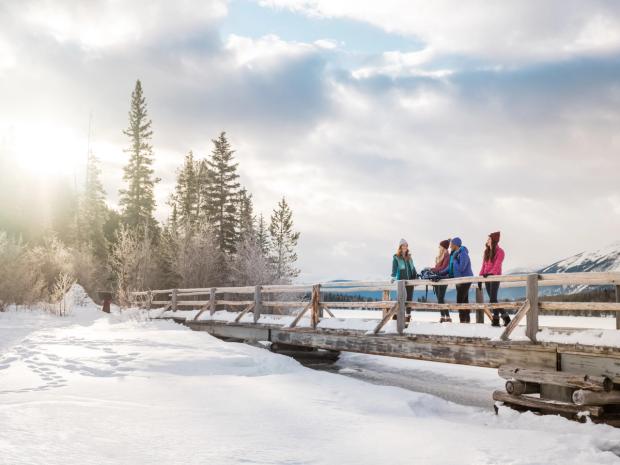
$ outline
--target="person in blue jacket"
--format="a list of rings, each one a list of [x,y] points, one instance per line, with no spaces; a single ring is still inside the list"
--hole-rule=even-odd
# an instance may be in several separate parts
[[[448,266],[439,272],[439,276],[445,276],[451,278],[473,276],[468,249],[462,245],[462,240],[456,237],[451,240],[450,247],[451,252]],[[471,285],[471,283],[456,284],[457,303],[468,303],[468,296]],[[461,323],[470,323],[470,310],[459,310],[459,318]]]

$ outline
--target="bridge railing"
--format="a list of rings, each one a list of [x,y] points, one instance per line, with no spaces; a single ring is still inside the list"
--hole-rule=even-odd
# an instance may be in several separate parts
[[[533,274],[454,278],[439,281],[413,280],[390,282],[349,281],[320,283],[312,285],[274,285],[153,290],[132,292],[133,301],[147,307],[162,307],[176,311],[181,307],[197,307],[201,310],[193,318],[198,319],[207,310],[212,316],[220,308],[242,308],[231,322],[238,322],[251,311],[254,323],[258,323],[261,315],[279,313],[284,309],[300,308],[287,327],[294,328],[306,314],[310,311],[310,326],[315,329],[326,313],[334,318],[331,308],[352,309],[357,308],[382,310],[382,317],[372,331],[378,334],[390,320],[396,319],[396,332],[404,334],[407,310],[463,310],[476,311],[476,323],[483,323],[485,314],[491,319],[491,310],[495,308],[514,309],[516,313],[502,335],[501,339],[506,340],[522,320],[526,318],[526,334],[531,341],[536,342],[536,336],[539,330],[539,314],[541,310],[571,312],[586,310],[596,312],[616,312],[616,329],[620,329],[620,272],[588,272],[582,273]],[[482,292],[477,292],[477,302],[460,304],[406,301],[407,287],[485,283],[500,281],[502,288],[525,287],[525,299],[494,304],[483,302]],[[616,302],[556,302],[539,300],[539,288],[549,286],[595,286],[613,285],[616,291]],[[382,298],[378,301],[327,301],[321,299],[321,295],[337,293],[342,294],[361,293],[382,292]]]

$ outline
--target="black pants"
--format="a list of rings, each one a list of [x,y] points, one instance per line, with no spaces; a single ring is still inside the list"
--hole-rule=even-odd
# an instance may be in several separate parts
[[[489,297],[489,303],[498,303],[498,293],[500,285],[499,281],[495,282],[485,282],[486,291]],[[500,314],[503,318],[507,315],[506,311],[502,309],[493,309],[493,314],[494,318],[499,318]]]
[[[471,286],[471,283],[465,283],[461,284],[456,284],[457,299],[457,303],[469,303],[468,294],[469,296],[469,290]],[[470,323],[470,310],[459,310],[459,316],[460,322],[465,323]]]
[[[438,285],[433,287],[437,298],[437,302],[441,304],[445,303],[445,296],[447,289],[447,285]],[[441,316],[444,317],[450,317],[449,311],[447,310],[440,310]]]

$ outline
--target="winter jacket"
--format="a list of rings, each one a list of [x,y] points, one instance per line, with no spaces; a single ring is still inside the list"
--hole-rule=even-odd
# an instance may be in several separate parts
[[[484,260],[479,274],[480,276],[487,275],[502,275],[502,265],[505,255],[504,250],[497,245],[495,256],[493,260]]]
[[[445,253],[441,262],[437,263],[436,262],[436,266],[431,268],[431,271],[438,273],[440,272],[449,266],[450,257],[450,253]]]
[[[448,267],[444,268],[439,274],[443,276],[447,276],[451,278],[473,276],[468,250],[465,246],[461,246],[450,254],[450,259]]]
[[[417,273],[413,261],[411,257],[407,260],[396,254],[393,257],[392,270],[391,277],[396,280],[409,279],[416,279]]]

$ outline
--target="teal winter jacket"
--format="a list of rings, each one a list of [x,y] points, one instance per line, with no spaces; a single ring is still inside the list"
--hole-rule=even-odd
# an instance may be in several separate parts
[[[417,273],[412,259],[410,256],[407,260],[400,256],[395,254],[393,257],[392,270],[391,277],[397,280],[416,279]]]

